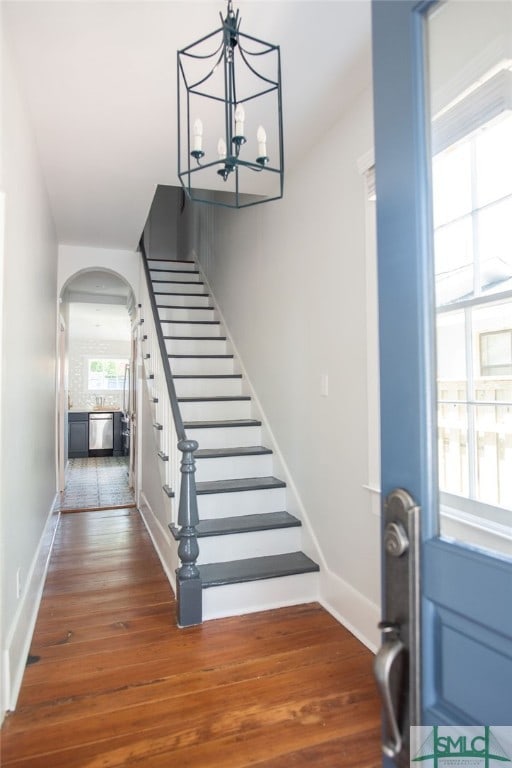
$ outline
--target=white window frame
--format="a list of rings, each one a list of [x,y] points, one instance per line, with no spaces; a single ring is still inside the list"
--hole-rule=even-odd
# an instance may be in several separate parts
[[[441,534],[478,547],[488,548],[508,556],[512,556],[512,511],[501,507],[495,507],[474,498],[476,473],[475,460],[476,432],[473,419],[468,419],[469,498],[440,491]],[[504,113],[512,110],[512,71],[508,68],[497,67],[498,71],[490,74],[480,85],[456,100],[449,108],[442,110],[433,122],[432,131],[433,155],[466,138]],[[466,401],[456,401],[469,407],[483,404],[474,399],[474,375],[477,371],[470,315],[473,309],[512,298],[512,290],[504,291],[493,294],[480,295],[478,259],[474,275],[474,292],[471,298],[443,306],[438,309],[438,314],[462,310],[465,315],[466,366],[468,373]],[[473,242],[476,238],[475,223],[480,209],[477,205],[474,192],[476,186],[472,178],[473,201],[471,213],[473,224]],[[482,373],[478,359],[478,372]],[[475,165],[473,156],[472,163],[473,173]],[[438,399],[438,404],[445,402]]]
[[[85,358],[85,378],[87,385],[87,392],[100,392],[106,394],[116,393],[123,390],[123,382],[118,388],[112,388],[90,387],[90,364],[94,361],[110,361],[123,362],[123,368],[129,363],[129,359],[125,356],[121,355],[90,355]]]

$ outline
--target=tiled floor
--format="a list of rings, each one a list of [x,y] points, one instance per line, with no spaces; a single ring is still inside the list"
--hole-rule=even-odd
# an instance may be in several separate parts
[[[128,484],[128,457],[96,457],[94,458],[70,459],[66,472],[66,490],[61,494],[60,505],[61,510],[94,509],[134,506],[134,496]]]

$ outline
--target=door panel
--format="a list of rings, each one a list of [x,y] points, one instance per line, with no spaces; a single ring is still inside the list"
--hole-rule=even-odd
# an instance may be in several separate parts
[[[506,555],[490,554],[477,547],[439,536],[440,495],[438,487],[435,275],[430,117],[426,64],[426,17],[434,8],[434,3],[403,0],[372,0],[379,301],[380,328],[382,492],[385,499],[395,488],[405,488],[421,508],[420,586],[421,596],[421,675],[409,684],[421,686],[421,724],[510,724],[512,720],[512,562]],[[479,67],[489,52],[471,50],[472,60],[478,57]],[[447,52],[457,51],[457,35],[452,35]],[[384,591],[395,588],[383,572]],[[393,761],[398,765],[407,764],[408,754]],[[457,3],[463,9],[475,3]]]

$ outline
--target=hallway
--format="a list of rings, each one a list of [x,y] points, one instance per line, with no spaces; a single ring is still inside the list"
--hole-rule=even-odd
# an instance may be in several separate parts
[[[190,768],[300,767],[331,768],[373,768],[380,765],[379,738],[379,705],[371,672],[372,654],[316,603],[215,621],[181,631],[176,627],[174,598],[137,509],[86,511],[61,517],[29,660],[16,711],[7,717],[3,728],[2,765],[23,768],[90,768],[136,765],[152,768],[186,765]]]

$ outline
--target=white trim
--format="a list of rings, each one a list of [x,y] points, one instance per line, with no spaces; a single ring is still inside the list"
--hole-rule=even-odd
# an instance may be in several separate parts
[[[60,516],[60,511],[57,503],[59,498],[56,494],[48,515],[42,535],[27,576],[26,586],[7,637],[2,660],[3,664],[2,675],[5,687],[4,698],[7,708],[11,711],[15,709],[24,673],[39,609],[49,563],[53,548],[55,536]]]
[[[365,212],[365,256],[366,278],[366,375],[368,464],[367,468],[368,482],[362,487],[370,493],[370,510],[375,516],[381,517],[380,464],[380,395],[379,390],[380,376],[379,353],[378,304],[377,259],[375,193],[375,155],[373,147],[358,159],[357,164],[359,172],[364,178]]]
[[[365,175],[369,170],[375,166],[375,151],[373,147],[357,159],[357,165],[358,171],[360,175]]]
[[[381,495],[382,497],[381,489],[371,485],[364,484],[363,489],[368,492],[370,496],[369,507],[371,513],[380,519],[382,516],[382,504]]]
[[[441,491],[440,501],[441,535],[464,543],[468,545],[493,551],[512,557],[512,528],[510,521],[512,513],[508,509],[491,505],[469,498]]]
[[[510,528],[499,524],[481,521],[482,519],[453,508],[442,506],[440,510],[441,524],[441,533],[443,537],[451,538],[464,544],[506,555],[508,558],[512,557],[512,534]]]
[[[469,135],[505,112],[512,109],[512,71],[503,69],[441,114],[434,118],[432,126],[432,151],[434,155],[449,147]]]
[[[158,519],[154,514],[147,498],[142,490],[139,492],[139,512],[149,534],[165,573],[175,595],[176,595],[176,577],[175,572],[179,565],[177,554],[177,546],[173,546],[173,540],[170,534],[163,527]]]
[[[380,606],[376,605],[329,569],[326,568],[320,572],[320,593],[321,597],[319,601],[323,607],[358,639],[374,653],[380,645],[380,634],[378,628],[378,624],[380,620]]]
[[[2,722],[4,713],[8,706],[8,692],[10,685],[7,673],[8,672],[7,655],[4,649],[4,629],[2,620],[0,615],[0,647],[2,651],[0,674],[0,723]],[[0,296],[3,296],[5,263],[5,221],[6,195],[2,188],[0,191]],[[3,346],[3,312],[0,312],[0,381],[3,380],[4,351]],[[5,449],[6,445],[6,441],[0,439],[0,487],[3,487],[2,466],[3,466],[2,453]],[[2,605],[4,598],[3,590],[4,586],[3,568],[0,566],[0,612],[2,609]],[[3,435],[2,422],[3,403],[0,403],[0,435]],[[6,509],[0,509],[0,516],[9,514]],[[0,551],[2,551],[7,542],[0,542]]]
[[[319,575],[316,571],[312,573],[296,574],[288,577],[258,580],[247,583],[241,582],[203,589],[203,621],[207,621],[239,615],[279,609],[291,606],[318,602],[318,593]]]

